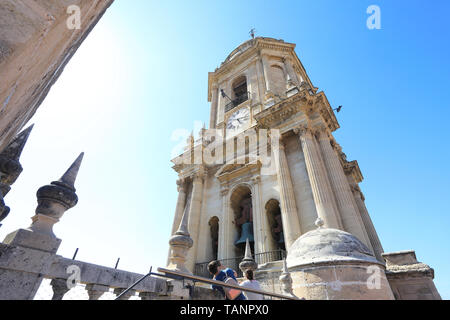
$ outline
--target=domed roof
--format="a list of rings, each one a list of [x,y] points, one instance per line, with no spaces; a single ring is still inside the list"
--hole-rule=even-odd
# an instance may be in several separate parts
[[[289,268],[302,265],[319,264],[328,264],[336,262],[360,262],[381,264],[372,254],[368,248],[363,243],[350,233],[340,230],[320,227],[317,229],[309,232],[303,235],[296,240],[289,249],[287,259],[287,263]]]

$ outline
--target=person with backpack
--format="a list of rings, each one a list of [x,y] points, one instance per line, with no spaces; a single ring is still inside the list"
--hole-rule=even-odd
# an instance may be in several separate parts
[[[214,260],[216,261],[211,261],[208,265],[208,270],[213,276],[213,280],[221,281],[230,284],[239,285],[236,279],[236,272],[230,268],[227,268],[221,265],[220,261]],[[242,291],[236,289],[226,288],[216,285],[212,285],[212,288],[222,293],[226,300],[246,300],[246,298]]]

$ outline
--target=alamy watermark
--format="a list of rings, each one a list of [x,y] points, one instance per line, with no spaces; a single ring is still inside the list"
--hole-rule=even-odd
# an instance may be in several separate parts
[[[261,175],[274,175],[276,172],[276,165],[275,160],[280,147],[280,131],[277,129],[262,129],[256,130],[252,128],[239,133],[233,130],[213,129],[201,129],[199,135],[199,139],[194,139],[192,135],[186,129],[178,129],[173,132],[172,137],[172,141],[178,141],[177,145],[172,149],[172,157],[176,165],[205,165],[209,166],[231,164],[238,164],[259,163],[261,166]]]
[[[70,5],[69,7],[68,5],[66,12],[69,16],[66,21],[67,28],[70,30],[77,30],[81,29],[81,10],[79,6],[75,5]]]
[[[381,28],[381,10],[379,6],[377,5],[371,5],[367,8],[366,13],[370,15],[367,19],[366,23],[367,27],[370,31],[375,29],[380,30]]]

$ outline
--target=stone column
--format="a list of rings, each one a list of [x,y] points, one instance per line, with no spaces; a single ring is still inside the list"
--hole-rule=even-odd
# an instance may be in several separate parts
[[[190,233],[191,237],[193,241],[193,246],[189,251],[186,263],[187,269],[193,272],[196,260],[198,244],[201,213],[202,198],[203,192],[203,181],[204,173],[202,167],[193,177],[193,183],[192,194],[189,211],[189,225],[188,229]]]
[[[335,197],[344,229],[355,236],[361,241],[370,249],[372,249],[372,247],[365,229],[360,215],[358,211],[347,179],[342,165],[335,151],[331,145],[331,141],[325,128],[321,128],[318,132],[318,138],[324,161]]]
[[[375,255],[377,260],[384,263],[384,259],[382,255],[384,251],[373,224],[364,202],[364,197],[358,186],[352,188],[352,190],[355,201],[358,208],[361,216],[371,244]]]
[[[65,294],[70,291],[70,290],[67,284],[67,280],[61,279],[52,279],[50,284],[51,284],[53,292],[52,300],[62,300]]]
[[[274,156],[277,173],[278,184],[280,192],[280,206],[282,218],[283,231],[285,240],[286,249],[289,251],[289,247],[293,244],[296,239],[301,236],[301,230],[297,208],[290,173],[283,143],[280,138],[279,148],[273,148],[273,152]]]
[[[260,189],[261,177],[257,176],[252,179],[253,185],[253,192],[252,196],[253,208],[253,222],[254,226],[255,248],[255,254],[260,253],[267,252],[269,247],[268,238],[271,234],[268,225],[268,220],[263,208],[261,206],[261,198]]]
[[[230,256],[231,253],[229,249],[230,237],[230,227],[231,221],[229,205],[229,189],[226,187],[221,189],[222,203],[222,212],[223,214],[222,219],[219,219],[219,238],[218,259],[220,260],[232,258]]]
[[[87,290],[89,298],[89,300],[99,300],[100,298],[104,293],[109,291],[109,287],[107,286],[95,284],[88,284],[85,289]]]
[[[315,204],[318,216],[324,221],[326,227],[329,228],[342,229],[342,225],[335,208],[336,208],[335,201],[325,167],[319,151],[314,140],[314,137],[310,129],[306,126],[302,126],[294,130],[299,136],[304,155]]]

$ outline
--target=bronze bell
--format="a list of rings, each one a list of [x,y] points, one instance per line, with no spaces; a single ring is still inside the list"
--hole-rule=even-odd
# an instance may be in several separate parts
[[[254,242],[253,229],[253,223],[251,222],[247,222],[243,224],[242,223],[241,235],[239,239],[235,242],[235,246],[239,246],[240,247],[245,245],[248,237],[250,243]]]

